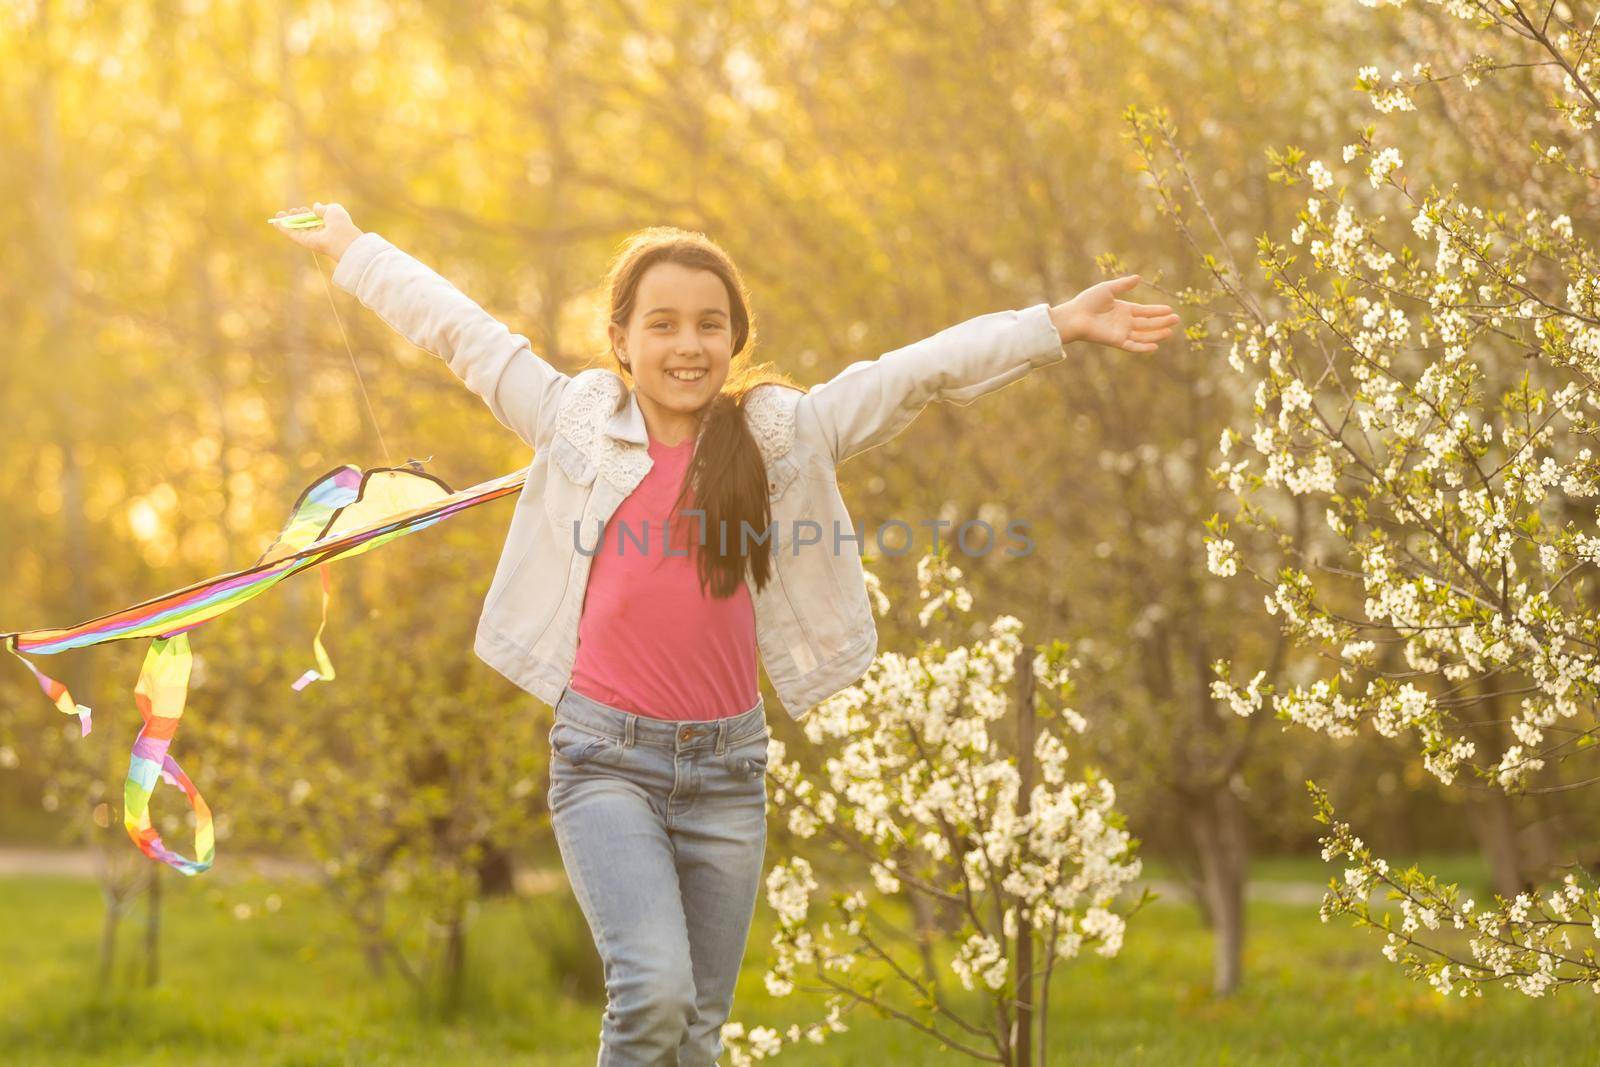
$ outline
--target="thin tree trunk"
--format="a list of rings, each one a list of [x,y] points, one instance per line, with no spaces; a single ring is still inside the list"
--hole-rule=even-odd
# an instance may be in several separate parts
[[[151,861],[148,865],[148,884],[146,904],[146,923],[144,943],[145,951],[145,987],[154,987],[159,981],[160,932],[161,922],[162,892],[162,874],[163,864]]]
[[[1034,1038],[1033,930],[1031,921],[1018,902],[1015,972],[1016,1029],[1011,1043],[1015,1067],[1032,1067]],[[1025,821],[1030,811],[1034,772],[1035,716],[1035,687],[1031,652],[1025,644],[1017,657],[1015,672],[1018,691],[1018,771],[1019,779],[1017,807],[1019,818]]]
[[[282,446],[287,456],[297,457],[305,445],[305,430],[301,419],[300,396],[306,361],[306,318],[299,296],[307,290],[300,282],[309,266],[305,261],[305,251],[290,247],[295,266],[294,284],[285,312],[286,337],[284,347]],[[304,194],[302,167],[306,140],[293,77],[293,59],[288,46],[288,21],[292,13],[286,5],[279,9],[277,31],[281,91],[289,122],[288,142],[285,153],[288,170],[288,181],[284,191],[288,208],[298,207]]]
[[[1522,863],[1512,799],[1496,785],[1474,785],[1467,789],[1465,807],[1469,823],[1489,870],[1492,889],[1510,900],[1523,889]],[[1501,751],[1505,743],[1505,728],[1493,721],[1501,718],[1501,699],[1493,695],[1493,685],[1486,680],[1479,683],[1479,693],[1484,697],[1479,718],[1490,721],[1490,725],[1476,727],[1473,731],[1478,750],[1494,753]]]
[[[1241,803],[1225,783],[1190,808],[1189,821],[1198,856],[1205,907],[1212,921],[1213,941],[1213,993],[1226,997],[1236,991],[1242,980],[1242,953],[1244,938],[1244,893],[1248,862],[1244,814]]]
[[[386,899],[380,890],[365,889],[356,906],[359,922],[363,931],[362,942],[363,956],[371,976],[375,979],[382,978],[387,971],[387,950],[384,931]]]
[[[465,962],[465,927],[459,903],[448,927],[444,972],[445,987],[444,1004],[446,1018],[452,1018],[458,1013],[463,999]]]
[[[919,891],[906,894],[913,913],[919,953],[924,975],[924,981],[936,996],[942,996],[940,977],[941,970],[934,955],[933,946],[939,935],[939,921],[935,902]]]
[[[104,907],[100,945],[97,987],[102,994],[109,990],[113,976],[115,959],[117,935],[122,911],[121,901],[116,897],[103,891]]]
[[[1510,900],[1523,890],[1520,856],[1510,798],[1497,787],[1468,790],[1466,805],[1470,825],[1488,867],[1492,889]]]
[[[45,326],[42,348],[57,373],[46,395],[54,443],[61,457],[63,569],[74,579],[66,583],[66,616],[77,619],[90,617],[96,597],[92,546],[89,541],[84,466],[75,428],[80,424],[69,407],[77,393],[76,386],[84,373],[74,335],[72,277],[77,254],[70,212],[70,183],[62,157],[55,81],[60,60],[50,51],[50,3],[41,0],[36,11],[33,49],[39,74],[32,96],[32,115],[39,148],[34,195],[41,232],[51,234],[41,253]],[[118,877],[115,865],[108,859],[97,868],[104,907],[99,965],[99,989],[108,989],[114,973],[117,936],[129,889]],[[92,661],[61,670],[58,675],[79,702],[93,705],[94,671]],[[91,849],[97,848],[96,825],[91,817],[84,820],[85,841]],[[88,749],[78,755],[86,767],[96,767]]]
[[[33,115],[39,148],[35,193],[40,229],[51,236],[41,251],[46,328],[41,349],[57,372],[47,396],[56,447],[61,454],[62,532],[66,572],[74,578],[66,583],[69,618],[88,618],[93,601],[92,552],[86,536],[90,526],[86,514],[83,466],[74,429],[79,423],[71,409],[76,384],[83,372],[79,361],[81,349],[74,339],[72,278],[76,255],[58,125],[55,78],[57,59],[48,52],[50,5],[42,1],[38,8],[35,47],[40,74],[33,96]],[[93,686],[92,667],[86,663],[81,670],[68,671],[67,686],[83,702]]]

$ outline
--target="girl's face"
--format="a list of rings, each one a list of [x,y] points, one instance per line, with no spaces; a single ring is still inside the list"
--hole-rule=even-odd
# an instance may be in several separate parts
[[[729,296],[721,279],[713,272],[670,262],[657,262],[640,278],[632,315],[625,331],[614,322],[608,327],[613,346],[629,367],[645,414],[657,416],[656,423],[696,414],[715,398],[728,376],[733,343]]]

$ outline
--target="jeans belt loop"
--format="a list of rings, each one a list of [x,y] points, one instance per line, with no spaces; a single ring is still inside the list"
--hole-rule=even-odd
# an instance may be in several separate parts
[[[630,714],[625,717],[624,743],[624,747],[630,749],[635,746],[635,725],[637,721],[637,716]]]
[[[717,728],[717,740],[715,748],[715,753],[718,757],[725,755],[728,727],[726,718],[719,720]]]

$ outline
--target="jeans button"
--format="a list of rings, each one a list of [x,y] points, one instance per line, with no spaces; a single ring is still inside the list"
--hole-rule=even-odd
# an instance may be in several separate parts
[[[691,739],[693,735],[693,729],[685,727],[679,730],[679,741],[687,741]]]

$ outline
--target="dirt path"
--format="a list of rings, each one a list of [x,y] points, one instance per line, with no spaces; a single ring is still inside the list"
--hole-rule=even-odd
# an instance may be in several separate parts
[[[91,848],[70,849],[0,846],[0,877],[30,875],[94,877],[102,860]],[[233,877],[259,876],[271,879],[308,879],[317,876],[317,868],[313,864],[267,856],[229,856],[226,865],[219,863],[210,873],[228,872]]]

